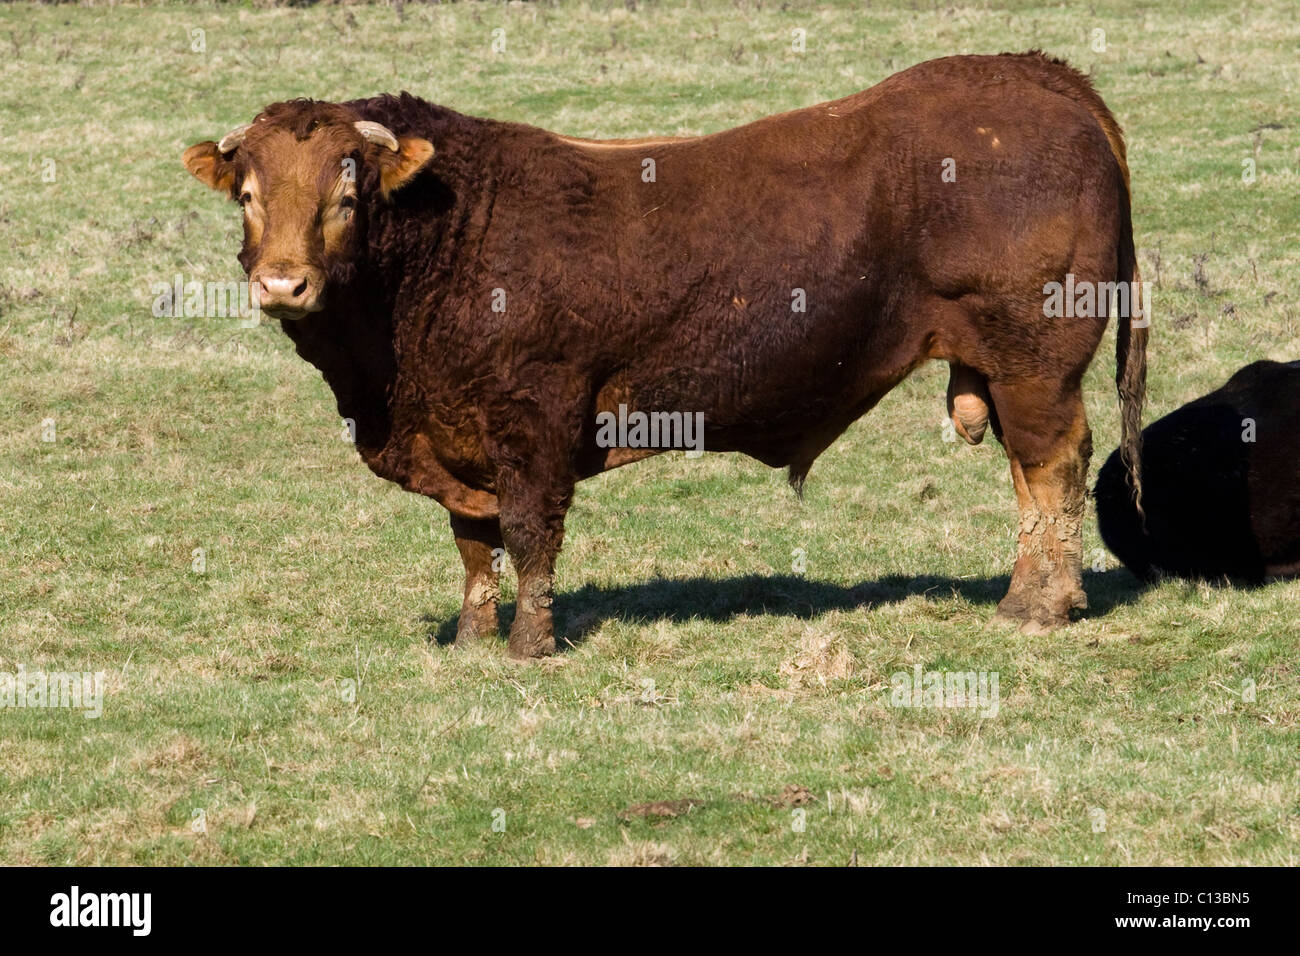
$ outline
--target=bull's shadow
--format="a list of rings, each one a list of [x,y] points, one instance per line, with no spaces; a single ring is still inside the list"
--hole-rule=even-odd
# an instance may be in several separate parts
[[[722,622],[740,615],[769,615],[811,619],[833,610],[868,610],[918,595],[937,602],[957,597],[986,610],[990,618],[1009,584],[1009,576],[964,578],[892,575],[849,586],[787,574],[770,576],[752,575],[730,578],[693,577],[649,580],[619,587],[589,585],[556,593],[554,608],[557,645],[578,644],[609,619],[631,622],[708,620]],[[1084,577],[1090,603],[1087,617],[1102,617],[1116,607],[1133,602],[1149,585],[1125,570],[1117,569]],[[456,637],[457,616],[444,619],[425,614],[422,622],[436,626],[429,637],[444,646]],[[514,616],[515,602],[501,604],[500,617],[504,634]]]

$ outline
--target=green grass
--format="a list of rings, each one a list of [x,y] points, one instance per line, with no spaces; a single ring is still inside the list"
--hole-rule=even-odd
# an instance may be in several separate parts
[[[461,568],[440,507],[372,477],[341,437],[331,394],[275,326],[151,317],[151,282],[237,278],[238,214],[184,173],[178,155],[284,97],[345,98],[403,89],[470,113],[523,120],[580,136],[707,132],[854,91],[933,55],[1041,47],[1089,71],[1129,134],[1141,268],[1158,287],[1148,421],[1211,389],[1253,358],[1300,358],[1300,11],[1288,0],[1189,3],[1179,12],[1151,3],[824,4],[646,2],[615,3],[313,8],[305,11],[222,6],[0,7],[0,670],[105,670],[109,687],[102,720],[63,710],[0,710],[0,861],[11,863],[846,863],[1098,863],[1296,863],[1300,821],[1297,582],[1250,589],[1170,582],[1144,589],[1102,554],[1094,521],[1087,525],[1089,617],[1037,640],[986,625],[1010,573],[1016,507],[1001,448],[942,441],[944,369],[924,368],[833,446],[814,468],[803,504],[761,464],[733,457],[664,457],[597,478],[580,487],[559,569],[558,630],[576,645],[545,664],[510,663],[503,643],[462,654],[440,646],[459,607]],[[889,707],[890,675],[914,667],[1000,673],[999,715]],[[1111,338],[1086,383],[1099,462],[1118,440]],[[677,817],[619,818],[633,804],[699,800]],[[796,809],[768,800],[793,784],[817,798]],[[808,53],[790,51],[793,28],[808,29]],[[495,27],[506,28],[506,53],[490,52]],[[1246,157],[1258,162],[1254,185],[1240,181]],[[205,30],[206,52],[191,52],[191,30]],[[206,573],[191,571],[193,549],[206,550]],[[1106,30],[1107,52],[1092,51],[1093,29]],[[44,419],[55,419],[57,441],[41,442]]]

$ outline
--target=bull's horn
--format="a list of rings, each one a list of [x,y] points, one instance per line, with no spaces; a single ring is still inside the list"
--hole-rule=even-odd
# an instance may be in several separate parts
[[[228,154],[234,151],[242,142],[246,132],[251,124],[245,124],[235,128],[229,132],[222,138],[218,144],[218,149],[221,154]]]
[[[386,147],[393,151],[399,151],[399,144],[393,133],[383,125],[372,121],[357,121],[354,125],[358,132],[367,140]]]

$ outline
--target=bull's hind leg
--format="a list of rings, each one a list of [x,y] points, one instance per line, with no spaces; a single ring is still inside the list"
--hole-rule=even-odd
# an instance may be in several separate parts
[[[1070,611],[1088,606],[1082,583],[1082,527],[1085,510],[1086,472],[1093,447],[1078,383],[1062,388],[1060,382],[1040,381],[990,387],[1004,446],[1008,454],[1020,512],[1017,556],[1008,593],[999,604],[997,617],[1020,624],[1025,631],[1039,634],[1068,622]]]
[[[498,522],[494,519],[486,520],[467,519],[451,515],[451,526],[466,572],[462,607],[459,618],[456,640],[456,646],[462,646],[498,633],[499,571],[504,554],[502,538]]]

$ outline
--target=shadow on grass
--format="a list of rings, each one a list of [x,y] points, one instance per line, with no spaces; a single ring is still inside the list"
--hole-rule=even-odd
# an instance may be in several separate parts
[[[964,578],[892,575],[849,586],[792,575],[749,575],[733,578],[700,577],[652,580],[619,587],[589,585],[556,594],[554,609],[557,643],[577,645],[609,619],[629,622],[709,620],[726,621],[741,615],[772,615],[811,619],[833,610],[868,610],[919,595],[933,602],[957,598],[986,608],[990,617],[1009,584],[1009,576]],[[1090,599],[1089,617],[1103,616],[1118,606],[1134,602],[1149,586],[1124,569],[1085,575],[1085,585]],[[442,646],[453,642],[456,635],[457,615],[444,619],[428,613],[420,620],[433,626],[428,637]],[[514,602],[501,605],[500,618],[504,635],[514,617]]]

